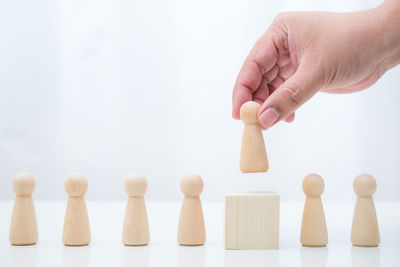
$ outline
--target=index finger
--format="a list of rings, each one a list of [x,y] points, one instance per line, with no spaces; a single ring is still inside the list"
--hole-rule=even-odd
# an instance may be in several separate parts
[[[260,38],[252,49],[249,55],[245,61],[239,73],[233,90],[232,103],[233,107],[232,114],[233,118],[238,119],[240,118],[240,108],[245,102],[253,100],[253,94],[259,87],[263,79],[263,75],[271,69],[277,63],[278,51],[274,43],[272,35],[268,31]]]

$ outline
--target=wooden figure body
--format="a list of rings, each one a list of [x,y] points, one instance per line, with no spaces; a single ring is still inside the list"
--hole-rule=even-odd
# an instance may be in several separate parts
[[[71,174],[64,183],[65,189],[69,196],[68,199],[64,222],[63,235],[63,243],[67,246],[85,246],[89,244],[91,240],[90,228],[88,214],[84,197],[88,187],[88,183],[86,178],[82,175],[78,174]]]
[[[240,110],[240,119],[245,123],[242,140],[240,159],[240,169],[243,173],[256,172],[266,172],[269,167],[266,151],[264,140],[262,133],[261,128],[259,124],[257,114],[260,107],[259,103],[252,101],[250,101],[243,104]]]
[[[32,194],[35,188],[35,181],[32,175],[25,173],[20,173],[14,178],[12,187],[16,194],[16,198],[14,204],[11,222],[10,227],[9,240],[12,245],[33,245],[37,243],[38,238],[38,234],[37,223],[34,205],[32,197]]]
[[[194,246],[203,245],[206,239],[204,219],[203,214],[201,202],[199,196],[203,189],[203,182],[200,176],[196,175],[186,175],[181,181],[181,189],[184,195],[183,203],[182,204],[180,214],[178,230],[178,236],[177,238],[180,245]]]
[[[125,215],[122,238],[122,242],[126,245],[147,245],[149,242],[149,229],[148,220],[144,198],[145,193],[147,188],[147,183],[146,179],[143,175],[137,174],[132,174],[127,177],[125,184],[125,190],[129,197],[128,198]]]
[[[323,206],[322,202],[320,197],[324,190],[324,182],[321,176],[314,174],[310,174],[304,178],[303,183],[303,190],[306,196],[305,204],[303,214],[300,240],[303,246],[316,247],[322,247],[327,245],[328,241],[328,237],[325,218]]]
[[[352,230],[351,235],[351,241],[354,246],[370,247],[374,246],[378,246],[380,242],[380,237],[378,224],[374,201],[372,197],[376,190],[376,183],[375,178],[367,174],[363,174],[356,177],[353,184],[354,190],[357,195],[357,199],[353,216]]]

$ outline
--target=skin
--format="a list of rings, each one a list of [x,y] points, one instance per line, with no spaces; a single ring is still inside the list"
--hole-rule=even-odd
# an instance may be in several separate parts
[[[241,105],[249,100],[258,101],[261,105],[258,116],[261,127],[265,130],[282,120],[291,123],[294,119],[296,110],[319,91],[330,93],[348,93],[357,92],[373,85],[386,71],[400,63],[400,0],[388,0],[374,9],[351,13],[307,12],[291,12],[279,14],[270,26],[253,47],[245,61],[238,75],[233,92],[233,118],[238,119]]]

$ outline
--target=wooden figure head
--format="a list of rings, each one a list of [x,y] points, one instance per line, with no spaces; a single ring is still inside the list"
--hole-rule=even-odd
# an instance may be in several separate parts
[[[302,186],[303,190],[307,197],[320,197],[322,194],[324,190],[324,181],[320,175],[316,174],[309,174],[304,178]]]
[[[201,193],[203,189],[203,181],[201,177],[197,175],[193,174],[189,174],[189,175],[184,176],[180,184],[182,193],[183,193],[185,197],[198,197]]]
[[[243,104],[240,109],[240,119],[245,123],[258,123],[258,111],[260,107],[260,104],[254,101],[250,101]]]
[[[146,192],[147,188],[147,182],[146,177],[140,174],[134,173],[128,176],[125,181],[125,190],[129,197],[143,197]]]
[[[85,176],[82,175],[77,173],[73,173],[68,176],[64,184],[65,189],[67,193],[70,197],[80,197],[84,196],[87,191],[88,186],[88,182]]]
[[[13,180],[12,187],[16,195],[21,195],[19,196],[26,195],[32,195],[33,192],[35,188],[35,182],[34,178],[31,174],[27,173],[18,173],[14,179]]]
[[[353,186],[355,193],[360,197],[371,197],[375,193],[376,189],[377,186],[376,181],[373,176],[366,174],[361,174],[354,179]]]

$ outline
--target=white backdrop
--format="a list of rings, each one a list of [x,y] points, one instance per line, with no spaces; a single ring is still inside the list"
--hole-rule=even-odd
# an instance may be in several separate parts
[[[282,200],[300,200],[304,198],[301,188],[302,177],[311,172],[317,172],[325,178],[326,187],[324,198],[328,200],[353,200],[352,179],[359,174],[366,171],[376,177],[378,183],[377,200],[400,200],[400,106],[400,67],[393,69],[369,90],[353,95],[333,95],[319,94],[297,112],[294,124],[280,123],[264,134],[270,163],[270,171],[265,174],[240,174],[239,169],[239,154],[243,123],[231,119],[231,91],[238,71],[252,45],[266,29],[276,14],[286,10],[304,10],[353,11],[376,6],[381,1],[351,0],[326,1],[308,0],[299,1],[235,0],[152,0],[148,1],[130,0],[56,0],[14,1],[0,0],[0,198],[12,198],[11,181],[18,171],[30,171],[37,179],[36,199],[65,199],[63,181],[69,172],[82,172],[90,180],[87,198],[104,200],[125,199],[123,181],[130,172],[139,172],[147,176],[149,185],[147,200],[180,200],[179,180],[187,173],[198,173],[205,181],[204,200],[222,200],[225,190],[274,190],[281,193]]]

